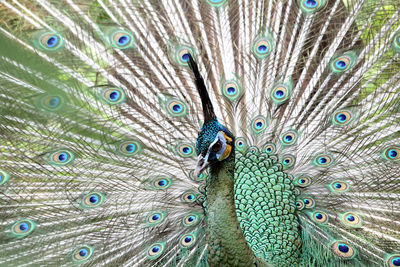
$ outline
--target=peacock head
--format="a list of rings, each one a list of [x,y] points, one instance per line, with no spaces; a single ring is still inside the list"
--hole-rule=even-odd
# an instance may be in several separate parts
[[[206,121],[201,129],[201,130],[196,141],[196,152],[198,156],[198,160],[194,175],[196,177],[205,169],[209,166],[217,162],[222,161],[228,158],[231,154],[233,150],[234,144],[234,137],[230,131],[228,130],[215,119],[210,121]]]
[[[201,99],[204,117],[204,123],[198,136],[196,143],[196,152],[198,156],[198,162],[193,176],[198,177],[202,171],[216,163],[228,159],[234,150],[234,137],[232,133],[219,123],[214,112],[212,104],[205,86],[204,80],[201,76],[196,63],[189,53],[189,65],[195,77],[196,86]]]

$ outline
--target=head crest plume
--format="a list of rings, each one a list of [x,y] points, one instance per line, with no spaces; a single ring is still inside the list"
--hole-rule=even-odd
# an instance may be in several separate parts
[[[214,112],[212,103],[210,99],[203,79],[198,69],[197,63],[194,60],[191,54],[189,54],[189,60],[188,62],[191,69],[195,77],[196,87],[201,99],[204,117],[204,122],[208,122],[216,119],[216,116]]]

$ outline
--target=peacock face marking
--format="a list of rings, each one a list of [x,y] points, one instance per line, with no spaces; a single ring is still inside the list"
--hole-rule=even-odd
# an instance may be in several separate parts
[[[198,156],[198,162],[194,174],[197,178],[199,174],[211,164],[227,159],[230,155],[233,149],[234,145],[234,138],[232,134],[223,126],[216,120],[211,120],[213,121],[205,122],[198,136],[196,143],[196,152]]]

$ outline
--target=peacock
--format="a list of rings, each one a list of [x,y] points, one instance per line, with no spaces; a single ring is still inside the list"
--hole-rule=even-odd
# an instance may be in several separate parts
[[[400,266],[400,5],[398,0],[110,0],[0,0],[0,266],[388,266]]]

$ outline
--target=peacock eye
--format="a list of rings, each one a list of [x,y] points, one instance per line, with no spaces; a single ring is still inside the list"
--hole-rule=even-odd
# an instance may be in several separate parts
[[[4,184],[9,178],[9,174],[1,170],[0,171],[0,186]]]

